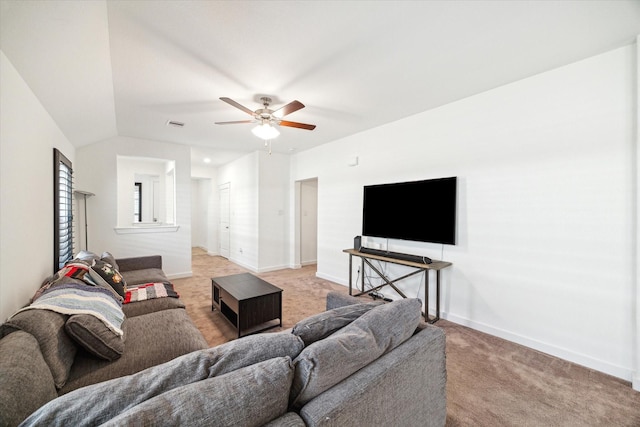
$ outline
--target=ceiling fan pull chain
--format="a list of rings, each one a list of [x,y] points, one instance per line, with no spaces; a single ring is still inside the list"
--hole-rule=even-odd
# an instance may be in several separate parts
[[[271,140],[264,140],[264,144],[265,148],[268,148],[268,154],[271,155],[272,153],[272,148],[271,150],[272,145],[271,144]]]

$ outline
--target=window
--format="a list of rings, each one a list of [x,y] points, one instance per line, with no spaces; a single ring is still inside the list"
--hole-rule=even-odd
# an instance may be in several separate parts
[[[142,182],[134,182],[134,222],[142,222]]]
[[[143,228],[175,226],[175,160],[122,156],[117,156],[117,218],[116,229],[123,229],[131,227]]]
[[[61,152],[54,148],[54,272],[63,267],[66,262],[73,258],[73,195],[72,164]]]

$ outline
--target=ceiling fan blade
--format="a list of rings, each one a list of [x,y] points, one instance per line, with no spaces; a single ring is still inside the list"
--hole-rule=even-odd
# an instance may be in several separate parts
[[[285,121],[279,121],[279,125],[284,126],[298,128],[308,130],[314,130],[316,127],[316,125],[306,124],[297,122]]]
[[[288,104],[275,111],[274,111],[273,115],[277,117],[284,117],[284,116],[292,113],[301,109],[305,107],[302,103],[296,100],[294,100]]]
[[[255,116],[255,112],[242,105],[231,99],[226,97],[220,97],[219,99],[243,111],[250,115]]]
[[[252,123],[256,122],[254,121],[256,120],[242,120],[240,121],[232,121],[220,122],[216,122],[214,123],[220,125],[233,124]]]

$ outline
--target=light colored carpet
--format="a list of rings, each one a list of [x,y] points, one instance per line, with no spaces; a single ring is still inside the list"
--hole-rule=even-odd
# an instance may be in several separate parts
[[[633,390],[627,382],[536,351],[523,346],[440,319],[436,324],[445,330],[447,338],[447,427],[474,426],[564,426],[568,427],[587,426],[640,426],[640,393]],[[236,331],[219,312],[211,310],[211,278],[249,272],[221,257],[208,256],[203,250],[193,249],[193,277],[174,281],[189,314],[210,345],[214,346],[236,338]],[[273,332],[292,327],[300,320],[324,310],[326,293],[333,290],[347,294],[348,290],[343,286],[315,277],[315,265],[296,270],[286,269],[257,275],[283,289],[283,328],[276,327],[267,331]]]

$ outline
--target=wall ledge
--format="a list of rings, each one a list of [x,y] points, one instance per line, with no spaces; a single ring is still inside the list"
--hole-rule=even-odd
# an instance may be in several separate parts
[[[178,225],[161,225],[157,226],[140,226],[118,227],[114,227],[114,231],[118,234],[133,234],[152,233],[156,233],[177,232],[181,226]]]

